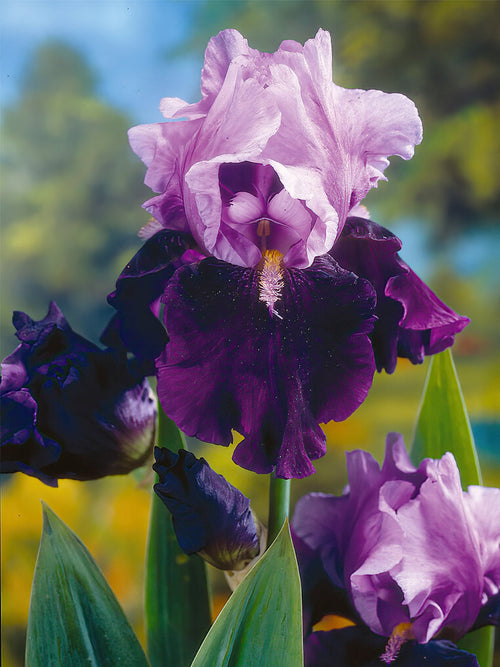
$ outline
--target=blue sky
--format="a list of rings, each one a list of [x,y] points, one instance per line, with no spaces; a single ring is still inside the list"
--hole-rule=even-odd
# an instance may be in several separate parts
[[[199,77],[203,55],[168,56],[168,52],[181,46],[189,36],[197,1],[120,0],[1,0],[0,46],[2,51],[1,86],[0,92],[2,106],[15,100],[22,71],[38,45],[50,38],[62,39],[78,49],[97,73],[99,82],[98,94],[106,100],[128,112],[134,122],[150,122],[162,118],[157,110],[159,101],[163,96],[175,96],[193,100],[199,98]]]

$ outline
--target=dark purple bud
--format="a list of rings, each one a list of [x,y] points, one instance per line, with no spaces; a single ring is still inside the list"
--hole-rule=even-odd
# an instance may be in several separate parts
[[[186,450],[180,450],[178,454],[164,448],[155,448],[156,462],[153,467],[159,477],[159,483],[155,484],[154,490],[172,514],[174,529],[181,548],[188,554],[198,553],[217,568],[225,570],[242,570],[259,552],[259,538],[248,500],[241,492],[226,481],[223,476],[214,472],[203,457],[199,459]]]

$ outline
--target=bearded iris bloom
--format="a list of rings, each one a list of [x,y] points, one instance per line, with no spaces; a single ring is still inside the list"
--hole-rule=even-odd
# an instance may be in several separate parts
[[[415,362],[452,344],[454,336],[468,323],[440,301],[398,256],[401,242],[387,230],[358,215],[360,200],[383,178],[390,154],[410,159],[423,134],[415,105],[403,95],[341,88],[332,82],[330,35],[322,30],[304,45],[286,40],[274,54],[256,52],[236,30],[225,30],[208,43],[202,75],[202,101],[192,105],[171,97],[161,101],[161,109],[170,122],[134,127],[129,132],[131,146],[147,165],[146,184],[159,194],[143,204],[156,220],[145,231],[148,240],[122,273],[108,301],[118,310],[113,326],[103,335],[106,342],[115,331],[134,353],[155,361],[159,398],[165,411],[186,434],[217,444],[230,445],[234,429],[244,436],[234,451],[235,463],[259,473],[274,472],[279,478],[303,477],[315,471],[311,461],[325,454],[325,438],[319,423],[345,420],[366,398],[376,368],[393,372],[398,355]],[[158,319],[163,305],[164,328]]]
[[[56,304],[52,302],[46,317],[37,323],[24,313],[15,311],[13,321],[21,344],[2,362],[0,392],[2,418],[1,437],[1,473],[22,472],[34,476],[49,485],[56,486],[59,478],[88,480],[114,474],[125,474],[145,463],[151,454],[156,430],[157,405],[152,391],[137,362],[128,359],[125,351],[102,350],[72,330]]]
[[[416,665],[424,658],[430,664],[439,665],[454,657],[457,649],[448,640],[457,641],[468,631],[487,624],[498,624],[500,619],[500,489],[472,486],[463,493],[455,460],[449,452],[438,460],[425,459],[416,469],[407,455],[401,435],[389,434],[384,464],[381,469],[368,453],[358,451],[347,454],[349,489],[340,497],[312,493],[298,502],[292,523],[304,590],[307,665],[318,667],[328,664],[323,657],[335,646],[345,653],[345,665],[369,665],[379,655],[388,665],[401,653],[400,665]],[[329,613],[341,615],[351,620],[356,626],[325,633],[311,633],[312,627],[323,615]],[[457,654],[457,664],[476,665],[475,658]],[[364,649],[356,655],[353,648],[357,641]]]

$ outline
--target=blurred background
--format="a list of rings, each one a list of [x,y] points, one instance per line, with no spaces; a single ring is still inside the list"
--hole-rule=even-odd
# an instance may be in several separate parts
[[[322,26],[332,34],[335,82],[343,86],[401,92],[415,100],[424,124],[424,140],[410,163],[394,158],[386,173],[389,179],[364,200],[373,219],[398,234],[403,241],[403,257],[452,309],[471,318],[471,324],[457,338],[454,354],[482,464],[485,484],[498,486],[500,463],[500,354],[499,325],[500,188],[498,176],[500,96],[500,3],[493,1],[380,1],[254,0],[219,2],[196,0],[182,2],[3,0],[1,27],[1,218],[0,345],[3,359],[16,345],[11,319],[12,310],[23,310],[35,319],[42,319],[52,298],[59,304],[73,328],[96,342],[111,313],[105,299],[121,269],[140,246],[137,231],[149,218],[139,205],[150,195],[143,183],[144,167],[128,147],[126,132],[131,125],[162,120],[157,104],[165,95],[198,101],[203,51],[210,36],[227,27],[238,28],[255,48],[273,52],[283,39],[307,40]],[[86,483],[63,482],[52,490],[35,480],[18,474],[2,481],[2,664],[8,667],[22,666],[29,593],[41,526],[40,498],[45,500],[86,543],[106,575],[142,640],[145,632],[142,626],[142,575],[151,478],[147,470],[131,476]],[[427,369],[402,362],[393,376],[377,375],[370,397],[348,422],[327,425],[329,454],[317,463],[317,475],[293,484],[293,499],[313,490],[339,493],[345,483],[343,451],[359,447],[371,450],[380,461],[387,431],[401,431],[409,444]],[[235,467],[226,448],[190,444],[248,495],[261,518],[266,516],[267,480]],[[214,576],[218,603],[227,593],[221,578]]]

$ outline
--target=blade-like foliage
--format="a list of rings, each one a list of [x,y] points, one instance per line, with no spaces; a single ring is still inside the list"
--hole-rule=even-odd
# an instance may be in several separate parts
[[[192,663],[192,667],[261,667],[265,665],[285,665],[289,667],[302,667],[302,631],[300,579],[288,524],[286,522],[276,540],[252,569],[231,597],[219,615]]]
[[[438,458],[448,451],[453,453],[460,469],[462,484],[464,488],[472,484],[481,484],[481,477],[478,459],[471,429],[463,397],[450,350],[432,356],[417,420],[411,452],[412,459],[417,464],[425,457]]]
[[[36,564],[31,598],[27,632],[26,667],[46,667],[52,665],[111,667],[118,665],[140,667],[148,665],[145,655],[117,600],[89,552],[76,535],[48,507],[44,506],[42,537]]]
[[[428,373],[418,416],[411,452],[412,459],[416,465],[425,457],[438,458],[448,451],[453,453],[459,467],[463,487],[481,483],[481,474],[475,445],[463,397],[450,349],[432,357]],[[464,637],[459,643],[459,647],[476,655],[481,667],[491,667],[493,659],[493,651],[494,633],[493,628],[482,628]]]
[[[211,621],[210,602],[206,565],[202,558],[196,555],[186,556],[179,546],[175,534],[170,513],[159,498],[153,493],[149,528],[147,552],[145,602],[147,642],[149,659],[153,667],[187,667],[190,663],[209,629]],[[160,410],[159,437],[159,445],[177,451],[184,446],[181,434],[175,425]]]

